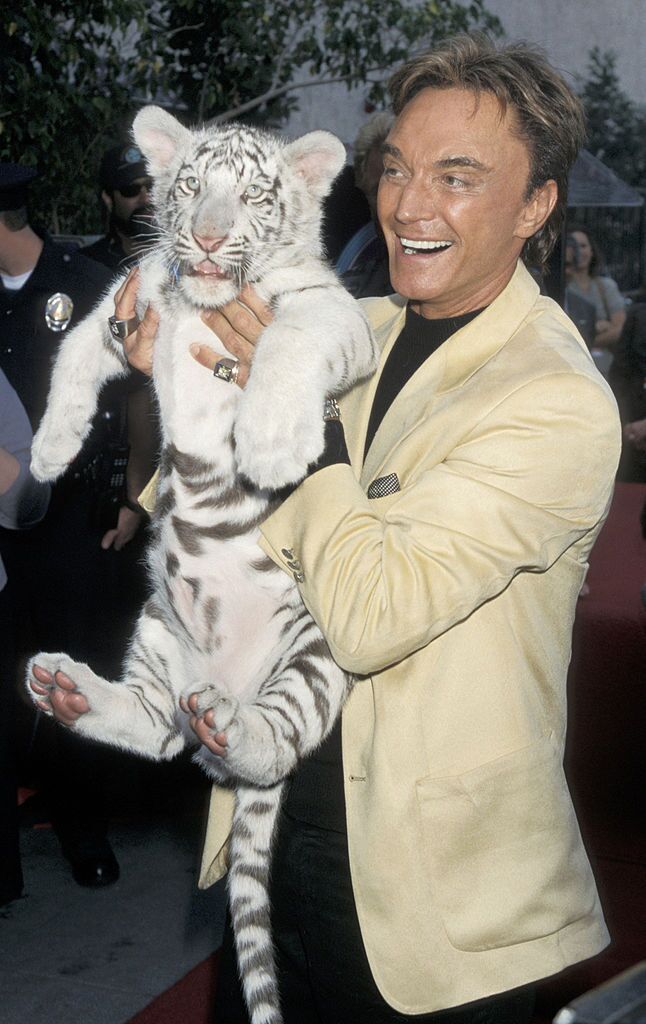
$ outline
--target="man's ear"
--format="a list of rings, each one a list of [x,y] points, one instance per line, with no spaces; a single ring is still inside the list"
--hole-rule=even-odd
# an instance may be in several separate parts
[[[112,212],[113,202],[112,196],[105,190],[102,190],[101,194],[101,198],[108,211],[108,212]]]
[[[525,239],[529,238],[536,234],[545,223],[555,207],[558,197],[558,186],[554,180],[550,179],[535,190],[523,208],[516,226],[516,236]]]

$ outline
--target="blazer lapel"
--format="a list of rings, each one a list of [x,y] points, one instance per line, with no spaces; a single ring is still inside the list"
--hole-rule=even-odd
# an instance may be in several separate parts
[[[339,400],[343,424],[346,428],[346,442],[352,465],[359,471],[363,463],[364,448],[369,418],[380,373],[385,360],[401,330],[405,321],[406,300],[397,295],[391,297],[370,300],[364,303],[364,309],[371,324],[377,345],[381,352],[378,368],[373,375],[355,386]]]
[[[429,357],[410,379],[392,403],[376,432],[361,472],[361,482],[365,487],[386,470],[396,470],[394,457],[397,449],[422,421],[432,415],[434,398],[460,386],[503,347],[529,313],[539,294],[539,288],[520,260],[511,280],[503,291],[479,316],[457,332]],[[348,420],[353,438],[352,462],[356,467],[361,466],[368,420],[378,380],[376,373],[363,394],[360,437],[355,436],[356,421]],[[405,313],[392,323],[382,351],[379,373],[404,323]]]

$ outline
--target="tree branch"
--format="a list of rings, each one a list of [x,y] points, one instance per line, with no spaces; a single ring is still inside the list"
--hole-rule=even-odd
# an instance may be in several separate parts
[[[322,76],[305,81],[285,84],[268,90],[263,94],[236,107],[215,116],[208,121],[206,125],[212,125],[222,123],[272,101],[292,91],[322,85],[339,83],[349,81],[356,77],[355,73],[349,73],[345,75],[333,76]],[[388,70],[391,65],[384,66],[367,69],[365,75]]]

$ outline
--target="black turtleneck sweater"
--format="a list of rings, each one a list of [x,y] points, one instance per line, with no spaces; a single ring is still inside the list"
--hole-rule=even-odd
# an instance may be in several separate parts
[[[321,828],[343,833],[346,829],[341,740],[341,724],[339,720],[327,738],[316,751],[303,761],[289,781],[284,804],[284,811],[293,818]],[[365,457],[379,426],[393,401],[408,381],[432,353],[451,336],[477,316],[480,310],[456,317],[432,320],[417,314],[408,305],[405,324],[384,365],[377,387],[368,425],[364,453]],[[326,451],[316,466],[317,470],[336,463],[349,461],[341,424],[334,421],[327,424]]]

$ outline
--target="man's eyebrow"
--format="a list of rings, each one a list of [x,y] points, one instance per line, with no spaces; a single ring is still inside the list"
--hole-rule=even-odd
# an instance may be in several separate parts
[[[465,155],[457,155],[439,160],[435,162],[434,166],[441,170],[445,170],[460,167],[466,167],[484,173],[488,172],[492,169],[475,158]],[[389,155],[399,159],[403,157],[400,149],[387,141],[382,144],[381,151],[383,155]]]
[[[465,167],[484,172],[488,172],[491,168],[474,158],[464,155],[458,155],[437,161],[434,166],[440,169],[450,169],[458,167]]]

